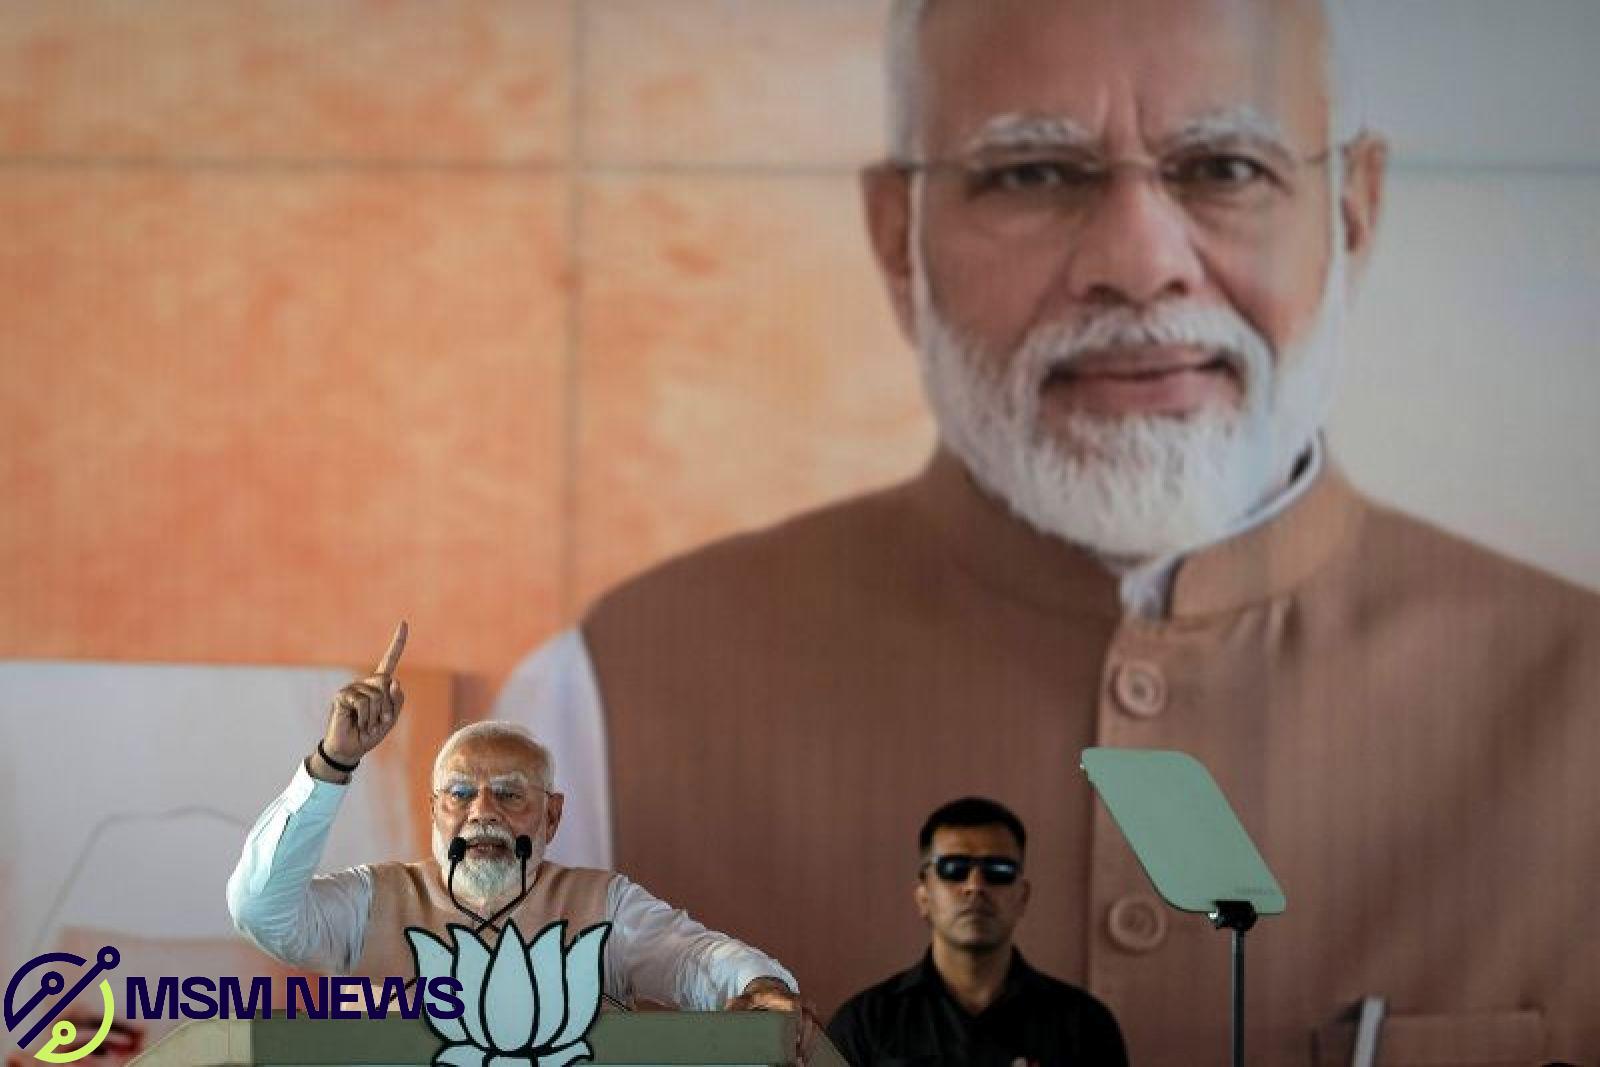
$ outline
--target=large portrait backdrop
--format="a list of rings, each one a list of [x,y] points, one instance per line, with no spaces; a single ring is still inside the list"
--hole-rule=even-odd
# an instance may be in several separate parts
[[[54,799],[25,750],[57,736],[74,738],[97,806],[48,870],[7,860],[0,905],[9,952],[49,940],[50,906],[94,910],[66,875],[99,818],[182,808],[172,783],[237,794],[189,812],[205,835],[233,838],[307,750],[336,671],[264,682],[194,725],[145,684],[50,664],[365,665],[402,616],[412,623],[407,665],[452,678],[428,731],[483,713],[511,667],[610,585],[671,553],[911,474],[933,446],[913,355],[895,328],[863,235],[856,169],[883,154],[882,0],[320,0],[19,2],[0,10],[0,651],[14,686],[0,707],[1,769],[15,788],[2,841],[26,853]],[[1355,305],[1345,382],[1331,427],[1332,456],[1370,493],[1589,587],[1600,587],[1600,475],[1597,471],[1600,291],[1600,6],[1585,0],[1413,0],[1369,5],[1361,54],[1371,125],[1391,138],[1391,171],[1375,261]],[[415,841],[415,797],[398,792],[363,816],[380,851]],[[138,715],[191,745],[131,747]],[[225,936],[212,906],[192,935]],[[900,940],[921,936],[909,908]]]

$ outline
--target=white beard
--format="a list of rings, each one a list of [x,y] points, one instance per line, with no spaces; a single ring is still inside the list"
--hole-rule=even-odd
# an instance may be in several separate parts
[[[461,836],[471,842],[476,839],[487,837],[503,843],[509,852],[505,859],[473,855],[471,849],[457,866],[453,885],[457,896],[480,904],[510,897],[521,890],[522,862],[511,854],[515,840],[508,830],[493,824],[485,825],[470,823],[462,827]],[[448,881],[450,873],[448,853],[449,841],[435,824],[432,831],[432,848],[434,857],[440,866],[441,876]],[[530,875],[542,861],[544,845],[538,836],[533,836],[533,851],[528,860]]]
[[[921,252],[920,219],[914,224],[912,241],[914,314],[924,385],[943,443],[961,459],[978,483],[1036,529],[1121,561],[1145,560],[1189,552],[1226,536],[1282,486],[1328,416],[1341,366],[1346,266],[1336,187],[1333,191],[1332,251],[1316,319],[1307,335],[1275,356],[1266,340],[1231,307],[1185,302],[1139,312],[1118,307],[1069,323],[1046,323],[1034,328],[1011,355],[997,359],[948,325],[937,310]],[[1242,383],[1240,406],[1210,407],[1186,416],[1070,414],[1052,426],[1040,422],[1040,394],[1047,376],[1090,349],[1132,344],[1190,344],[1225,354]]]

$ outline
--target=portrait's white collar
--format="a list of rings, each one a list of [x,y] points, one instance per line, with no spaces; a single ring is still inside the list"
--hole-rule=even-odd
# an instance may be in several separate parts
[[[1317,479],[1324,465],[1324,447],[1320,433],[1313,437],[1307,450],[1295,464],[1288,481],[1277,491],[1240,519],[1216,540],[1187,551],[1129,564],[1097,553],[1096,558],[1119,579],[1119,594],[1126,613],[1141,618],[1160,619],[1168,615],[1173,583],[1178,568],[1184,559],[1214,545],[1233,538],[1272,520],[1293,505]]]

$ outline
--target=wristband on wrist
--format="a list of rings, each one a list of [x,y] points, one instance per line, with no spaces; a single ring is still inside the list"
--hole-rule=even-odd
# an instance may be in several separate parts
[[[330,767],[337,771],[348,775],[353,773],[359,765],[359,760],[355,763],[347,764],[334,760],[327,752],[321,739],[317,743],[316,750],[320,758]]]

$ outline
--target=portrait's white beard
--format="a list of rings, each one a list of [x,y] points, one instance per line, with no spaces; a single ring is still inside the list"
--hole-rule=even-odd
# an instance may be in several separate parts
[[[921,253],[920,222],[912,239],[915,326],[925,389],[944,443],[962,460],[978,483],[1036,529],[1122,561],[1139,561],[1183,553],[1221,539],[1282,486],[1328,416],[1341,362],[1346,265],[1340,221],[1332,220],[1333,246],[1317,316],[1307,335],[1275,356],[1266,340],[1231,307],[1185,302],[1143,311],[1117,307],[1070,322],[1042,324],[1031,331],[1013,353],[996,356],[964,338],[942,318],[936,305]],[[1240,378],[1241,404],[1212,407],[1185,416],[1155,415],[1111,416],[1078,411],[1041,422],[1041,394],[1047,376],[1091,349],[1138,344],[1190,344],[1224,353]]]
[[[470,843],[480,838],[491,838],[504,844],[506,851],[503,856],[492,857],[477,855],[471,849],[457,866],[453,886],[457,897],[481,903],[510,897],[521,890],[521,862],[513,853],[515,838],[507,829],[494,824],[469,823],[460,830],[460,835]],[[449,840],[435,824],[432,831],[432,850],[444,879],[449,880],[450,866],[448,854]],[[532,835],[533,851],[528,860],[529,877],[543,859],[544,844],[538,835]]]

